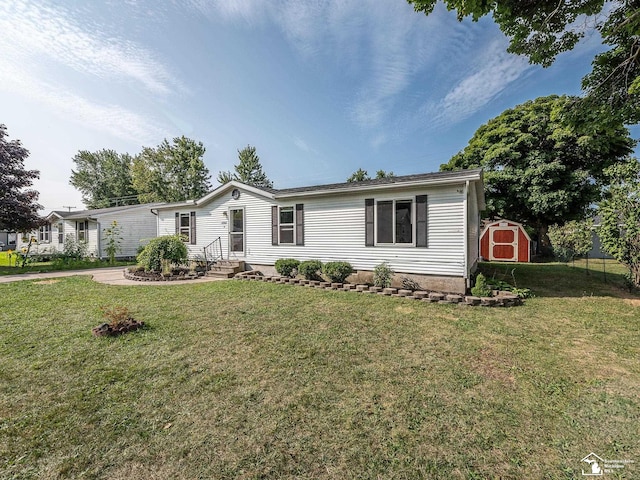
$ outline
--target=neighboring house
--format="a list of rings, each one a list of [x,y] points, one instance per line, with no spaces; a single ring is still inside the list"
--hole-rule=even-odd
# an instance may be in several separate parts
[[[271,273],[277,259],[294,258],[300,260],[349,261],[356,270],[372,271],[376,265],[386,261],[396,273],[424,275],[420,282],[425,288],[462,293],[468,287],[479,256],[479,213],[484,207],[484,192],[481,169],[452,172],[442,172],[403,176],[357,182],[284,189],[258,188],[234,181],[225,184],[198,200],[158,206],[154,209],[158,215],[158,235],[182,233],[192,257],[202,257],[205,249],[214,246],[223,258],[244,260],[248,268]]]
[[[593,245],[591,249],[587,254],[588,258],[608,259],[612,259],[613,257],[602,249],[601,242],[598,233],[598,229],[601,225],[602,218],[599,216],[595,216],[593,220],[593,226],[591,236]]]
[[[87,243],[87,254],[93,257],[106,258],[104,239],[104,230],[109,228],[115,220],[120,228],[121,243],[117,258],[135,257],[140,246],[145,244],[157,234],[157,216],[150,210],[160,203],[149,204],[133,205],[78,211],[53,211],[45,217],[45,223],[36,231],[32,232],[28,235],[18,235],[18,249],[27,245],[29,236],[36,237],[37,243],[31,250],[37,253],[46,253],[63,252],[66,239],[71,235],[75,241]]]
[[[7,250],[15,250],[17,243],[17,235],[14,231],[0,230],[0,251]]]

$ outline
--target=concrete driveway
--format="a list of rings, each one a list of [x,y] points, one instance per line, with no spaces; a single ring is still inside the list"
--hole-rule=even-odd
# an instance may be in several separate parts
[[[164,282],[141,282],[130,280],[124,278],[124,267],[107,267],[109,268],[87,269],[40,273],[29,273],[14,275],[0,275],[0,284],[19,281],[46,279],[51,279],[82,275],[90,275],[94,281],[105,284],[114,285],[143,285],[150,286],[161,285],[165,286],[170,285],[180,285],[200,283],[223,280],[225,279],[210,277],[200,277],[196,279],[184,281]]]

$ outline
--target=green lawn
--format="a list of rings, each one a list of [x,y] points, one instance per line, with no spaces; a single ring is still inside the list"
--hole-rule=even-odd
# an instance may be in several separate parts
[[[10,258],[7,251],[0,252],[0,275],[11,275],[38,272],[43,273],[55,271],[67,270],[88,269],[115,266],[124,266],[133,264],[136,262],[117,261],[112,265],[104,260],[84,260],[76,261],[70,260],[64,263],[51,261],[45,262],[34,262],[27,264],[23,269],[20,265],[14,252]]]
[[[619,472],[620,478],[640,478],[640,299],[619,288],[620,274],[608,273],[608,281],[577,266],[533,265],[483,266],[484,271],[510,276],[513,268],[518,286],[532,288],[536,296],[517,308],[460,307],[346,292],[330,292],[296,286],[236,281],[192,285],[116,287],[97,284],[84,277],[0,284],[0,478],[80,478],[123,479],[295,478],[574,479],[589,465],[579,461],[592,451],[604,458],[636,461]],[[91,337],[90,329],[102,321],[100,306],[124,305],[149,327],[116,339]]]

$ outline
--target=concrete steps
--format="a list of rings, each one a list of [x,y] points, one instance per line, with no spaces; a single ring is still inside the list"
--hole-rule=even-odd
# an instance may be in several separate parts
[[[219,260],[210,267],[206,274],[208,276],[216,277],[221,278],[233,278],[236,274],[245,270],[245,261],[227,260]]]

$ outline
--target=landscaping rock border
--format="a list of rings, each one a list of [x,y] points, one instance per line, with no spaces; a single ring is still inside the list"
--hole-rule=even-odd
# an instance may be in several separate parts
[[[197,273],[182,275],[177,275],[165,276],[161,275],[153,276],[140,276],[135,274],[135,272],[132,272],[126,267],[123,274],[126,279],[135,281],[144,282],[152,282],[175,281],[179,281],[192,280],[200,277],[201,275]]]
[[[351,291],[359,293],[374,294],[417,300],[430,303],[453,304],[472,306],[497,307],[510,307],[524,304],[522,299],[513,293],[506,291],[493,291],[494,297],[480,297],[437,292],[419,291],[391,288],[384,288],[362,284],[345,284],[293,279],[287,277],[255,275],[249,271],[237,274],[234,278],[240,280],[259,281],[283,284],[288,284],[331,290]]]

